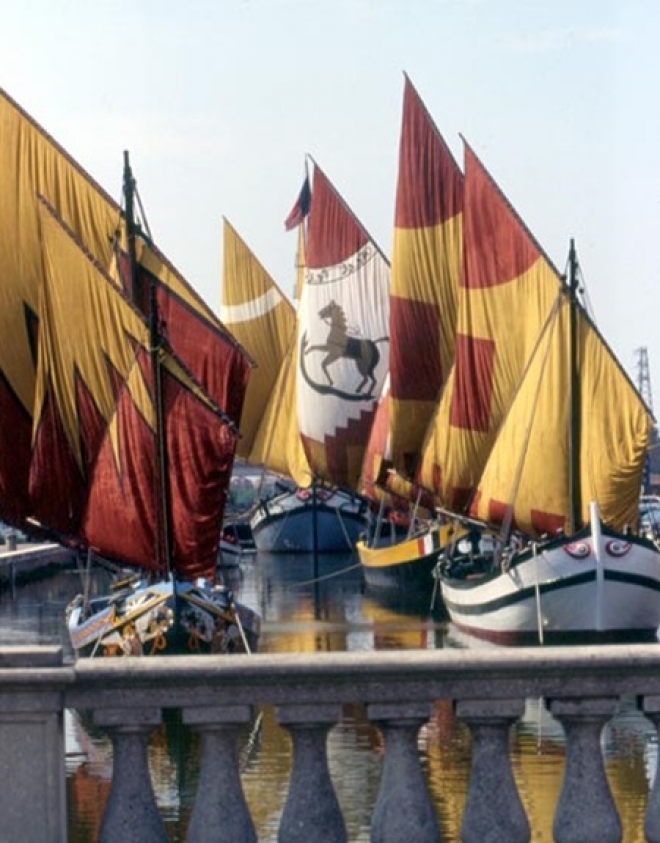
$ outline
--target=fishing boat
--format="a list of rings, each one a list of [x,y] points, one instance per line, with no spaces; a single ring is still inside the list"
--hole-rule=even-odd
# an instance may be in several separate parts
[[[313,552],[315,524],[321,522],[319,551],[349,550],[354,540],[352,524],[347,534],[346,520],[353,520],[354,503],[352,497],[338,490],[332,495],[311,481],[311,472],[300,437],[295,410],[295,350],[297,323],[295,308],[232,225],[225,218],[223,242],[223,277],[221,315],[222,321],[258,364],[248,384],[244,406],[237,455],[249,464],[260,467],[262,473],[255,502],[246,518],[256,550],[273,553]],[[275,483],[266,484],[267,475],[275,476]],[[362,514],[358,509],[359,529],[363,528]],[[303,252],[302,241],[299,245],[299,257]],[[304,196],[298,201],[305,206]],[[297,485],[293,476],[303,485]]]
[[[474,519],[471,533],[446,550],[437,569],[444,605],[456,627],[493,641],[601,640],[654,637],[660,624],[660,553],[655,542],[638,532],[640,492],[652,420],[648,408],[579,300],[584,282],[572,240],[565,274],[559,274],[469,146],[465,143],[465,273],[458,328],[461,339],[445,405],[440,407],[427,459],[423,460],[422,479],[443,473],[443,504]]]
[[[241,558],[255,554],[257,550],[249,523],[241,520],[226,520],[222,528],[220,539],[220,563],[225,565],[239,562]]]
[[[368,528],[370,513],[368,501],[357,493],[320,483],[313,483],[308,487],[300,487],[268,499],[262,499],[255,508],[250,521],[254,541],[258,550],[273,553],[331,553],[351,551],[360,537]]]
[[[288,332],[275,351],[282,363],[271,391],[260,390],[269,400],[260,407],[255,436],[247,460],[293,482],[272,497],[260,499],[250,520],[257,549],[268,552],[338,552],[351,550],[362,533],[369,527],[370,504],[358,491],[359,466],[388,362],[387,322],[388,304],[386,292],[389,264],[319,167],[314,163],[313,188],[308,174],[286,225],[298,229],[298,310],[288,310]],[[264,273],[256,273],[259,283],[251,288],[240,274],[224,271],[223,321],[258,361],[264,356],[253,344],[277,333],[268,326],[268,316],[281,319],[274,305],[282,311],[284,295]],[[224,266],[234,267],[238,261],[231,256]]]
[[[456,536],[460,527],[443,525],[436,517],[433,500],[414,481],[426,432],[445,385],[454,358],[457,302],[462,256],[463,175],[412,82],[405,75],[390,289],[390,370],[387,385],[382,394],[368,444],[362,474],[362,492],[373,500],[379,513],[369,534],[356,545],[367,586],[380,589],[416,588],[431,594],[434,582],[432,573],[448,535]]]
[[[139,636],[161,649],[183,630],[193,649],[219,646],[224,632],[253,648],[258,634],[259,616],[235,603],[231,592],[214,585],[219,536],[245,387],[252,363],[246,353],[154,245],[146,231],[131,226],[128,193],[126,214],[5,92],[0,92],[0,167],[7,190],[21,202],[1,204],[0,272],[12,283],[2,284],[0,317],[7,341],[0,350],[0,404],[7,422],[0,430],[0,512],[4,521],[18,528],[33,526],[89,560],[96,558],[139,574],[109,597],[93,598],[86,591],[71,605],[68,618],[73,648],[77,653],[110,651],[112,634]],[[173,623],[149,638],[155,627],[147,594],[157,586],[159,607]],[[126,184],[133,184],[126,157]],[[212,622],[215,637],[203,636]]]

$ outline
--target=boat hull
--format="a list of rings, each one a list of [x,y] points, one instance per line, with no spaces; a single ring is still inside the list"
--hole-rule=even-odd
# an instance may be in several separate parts
[[[273,553],[311,553],[315,551],[326,553],[351,551],[360,537],[369,527],[369,508],[363,499],[340,490],[331,491],[317,490],[315,494],[309,489],[290,492],[285,492],[258,505],[250,521],[254,541],[258,551]],[[316,547],[314,540],[314,521],[316,517]]]
[[[82,595],[77,595],[67,609],[67,625],[72,646],[77,656],[116,655],[253,652],[257,649],[260,632],[260,618],[256,612],[234,601],[232,591],[222,586],[216,586],[203,579],[193,583],[165,581],[154,583],[139,580],[122,583],[111,595],[93,598],[86,603]]]
[[[489,640],[507,642],[529,639],[544,640],[552,638],[618,640],[655,637],[660,624],[660,553],[650,541],[605,531],[595,537],[589,529],[577,538],[553,541],[512,557],[510,565],[491,573],[474,572],[460,576],[450,567],[440,566],[438,571],[444,603],[452,622],[458,627]]]
[[[220,538],[218,561],[219,566],[229,567],[238,565],[243,557],[254,555],[257,551],[249,522],[229,522],[224,526]]]
[[[427,590],[431,594],[435,585],[433,573],[441,553],[449,542],[456,540],[456,527],[448,525],[434,525],[422,532],[407,538],[394,541],[385,536],[377,546],[369,546],[366,541],[359,541],[356,546],[365,580],[368,586],[378,589],[405,590],[412,588],[419,590]]]

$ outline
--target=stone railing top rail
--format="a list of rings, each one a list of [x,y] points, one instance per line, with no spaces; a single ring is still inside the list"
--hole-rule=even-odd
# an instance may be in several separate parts
[[[400,702],[447,698],[578,697],[608,695],[660,695],[660,645],[651,644],[485,649],[369,651],[302,654],[257,654],[241,656],[179,656],[112,659],[83,659],[67,664],[59,647],[0,647],[0,690],[29,685],[58,687],[66,691],[66,705],[131,706],[136,703],[135,695],[148,693],[150,706],[171,707],[206,704],[341,702]]]

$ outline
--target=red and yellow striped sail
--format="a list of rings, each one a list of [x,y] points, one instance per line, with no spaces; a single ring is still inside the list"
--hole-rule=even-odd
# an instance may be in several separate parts
[[[571,513],[569,466],[570,417],[569,308],[559,275],[470,148],[465,146],[465,268],[459,308],[455,366],[425,449],[421,481],[440,490],[442,504],[456,512],[467,511],[491,523],[509,525],[537,536],[569,528]],[[586,523],[590,500],[598,500],[604,521],[614,527],[634,524],[648,430],[648,418],[640,398],[587,317],[578,312],[578,355],[582,428],[579,467],[581,486],[581,521]]]
[[[397,470],[407,478],[415,475],[425,434],[451,368],[454,357],[458,291],[462,262],[463,175],[410,80],[405,78],[391,274],[390,327],[390,376],[391,402],[390,443],[391,459]]]
[[[308,217],[305,281],[299,308],[299,345],[297,351],[296,388],[299,426],[307,458],[314,475],[339,486],[357,490],[365,451],[378,400],[389,364],[389,264],[363,227],[349,210],[320,168],[314,166],[311,208]]]
[[[113,266],[114,242],[124,240],[122,210],[7,94],[0,90],[0,176],[4,198],[0,206],[0,336],[0,415],[4,421],[0,429],[0,519],[20,524],[31,514],[28,488],[35,381],[38,315],[38,291],[43,275],[37,197],[42,194],[104,268]],[[235,422],[239,419],[250,365],[246,355],[198,296],[153,246],[137,245],[144,272],[156,275],[159,306],[170,342],[216,402]]]
[[[40,325],[30,494],[35,516],[49,527],[109,557],[149,570],[166,571],[169,564],[161,538],[163,525],[153,377],[146,320],[126,300],[92,256],[85,252],[50,208],[41,212],[44,275],[39,303]],[[165,487],[171,513],[171,565],[184,578],[214,575],[218,540],[236,441],[236,430],[172,353],[164,348],[160,351],[165,438],[167,445],[167,481]]]

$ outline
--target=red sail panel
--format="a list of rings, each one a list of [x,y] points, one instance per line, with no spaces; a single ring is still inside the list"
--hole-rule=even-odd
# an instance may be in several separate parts
[[[163,494],[167,495],[171,517],[173,566],[184,577],[214,574],[219,533],[235,447],[234,428],[172,354],[161,349],[167,466],[165,494],[159,473],[154,386],[146,322],[117,289],[97,263],[85,253],[52,211],[41,214],[45,280],[39,304],[41,317],[36,392],[37,407],[30,486],[35,515],[46,526],[105,555],[148,570],[165,570],[161,532]]]
[[[391,345],[390,367],[391,387],[391,456],[396,469],[410,478],[416,471],[425,434],[451,368],[454,356],[458,290],[461,272],[462,248],[463,175],[410,80],[406,77],[399,155],[391,281],[390,335]]]
[[[0,89],[0,180],[3,196],[0,206],[0,389],[0,519],[23,526],[31,511],[28,492],[36,361],[36,339],[39,289],[42,272],[37,203],[37,193],[48,196],[91,250],[102,260],[110,260],[112,239],[120,214],[119,208],[7,94]]]
[[[236,438],[229,426],[215,409],[199,397],[175,370],[164,372],[164,399],[168,473],[167,484],[171,515],[172,567],[181,578],[214,577],[217,560],[218,541],[233,462]],[[154,431],[141,415],[127,387],[121,392],[113,422],[116,427],[116,437],[107,435],[95,461],[81,527],[81,536],[86,544],[134,566],[164,572],[167,568],[163,545],[159,538],[159,511],[154,502],[158,487]]]
[[[29,116],[4,91],[0,90],[0,178],[5,201],[0,202],[0,337],[0,411],[5,422],[0,428],[0,519],[21,524],[32,514],[28,493],[31,452],[30,446],[35,396],[36,341],[39,290],[42,278],[42,268],[37,195],[43,195],[104,267],[111,266],[113,242],[123,226],[122,213],[118,204]],[[246,377],[244,355],[225,333],[228,349],[222,353],[214,347],[214,358],[200,364],[190,361],[218,401],[235,420],[240,416]],[[215,317],[194,291],[155,249],[145,250],[141,263],[176,295],[181,308],[200,313],[209,324],[214,324]],[[204,333],[203,344],[211,343],[204,328],[190,328],[196,338]],[[178,321],[178,312],[171,311],[170,322]]]
[[[135,303],[146,316],[149,312],[149,285],[154,282],[161,330],[173,350],[203,387],[218,407],[222,408],[237,425],[240,421],[244,398],[251,367],[249,357],[203,301],[189,287],[186,281],[171,268],[157,250],[143,243],[138,251],[140,282],[143,300]],[[128,263],[125,253],[119,255],[120,273],[123,280],[128,278]]]
[[[555,305],[560,288],[559,276],[496,184],[471,149],[465,145],[464,240],[464,272],[459,294],[456,355],[454,367],[425,447],[421,479],[425,486],[433,479],[440,479],[439,499],[445,507],[463,510],[473,497],[483,518],[499,516],[505,496],[498,492],[492,499],[479,482],[501,427],[519,390],[524,374]]]
[[[389,363],[389,264],[319,168],[314,166],[313,197],[308,218],[307,262],[299,315],[296,382],[299,431],[312,473],[333,484],[356,489],[361,475],[365,448]]]

